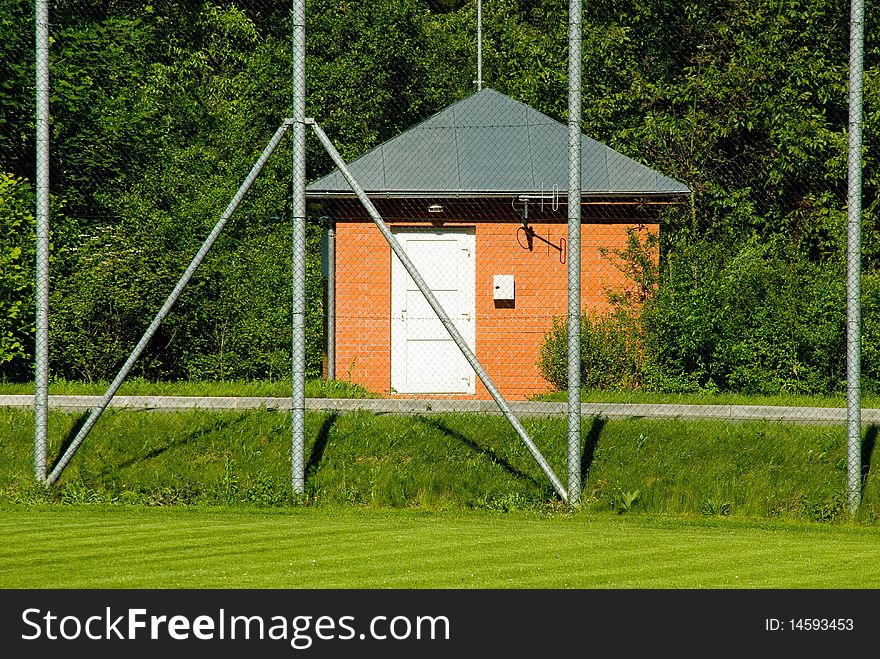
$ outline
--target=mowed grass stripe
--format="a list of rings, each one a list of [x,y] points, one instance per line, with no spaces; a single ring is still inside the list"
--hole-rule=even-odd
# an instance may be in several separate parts
[[[543,516],[529,513],[441,512],[309,509],[288,513],[175,509],[102,508],[93,506],[37,509],[9,506],[0,511],[0,588],[808,588],[880,588],[880,529],[831,525],[757,524],[735,519],[712,520],[629,517],[605,514]]]

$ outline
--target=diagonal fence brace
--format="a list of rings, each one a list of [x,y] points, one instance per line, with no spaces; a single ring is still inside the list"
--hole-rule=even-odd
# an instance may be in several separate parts
[[[313,118],[306,118],[305,123],[311,126],[319,140],[354,192],[374,223],[378,228],[451,337],[492,397],[495,402],[552,483],[556,491],[565,503],[569,501],[564,487],[502,396],[432,292],[369,198],[348,169],[343,159],[327,136]]]
[[[166,300],[95,408],[93,408],[69,446],[46,479],[46,486],[54,484],[112,399],[132,369],[135,363],[166,317],[180,295],[211,248],[228,220],[233,214],[281,140],[294,121],[288,118],[278,128],[208,236]]]

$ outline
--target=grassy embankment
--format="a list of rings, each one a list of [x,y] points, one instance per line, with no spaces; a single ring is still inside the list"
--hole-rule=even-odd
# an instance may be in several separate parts
[[[503,417],[454,414],[412,417],[390,415],[309,413],[306,419],[306,497],[296,502],[290,488],[290,415],[271,411],[218,411],[152,412],[107,410],[56,485],[47,492],[33,483],[32,451],[33,417],[30,410],[0,409],[0,497],[9,502],[33,502],[288,506],[294,504],[436,509],[558,510],[558,502],[549,481]],[[766,519],[778,518],[802,521],[846,521],[846,440],[844,428],[774,423],[591,418],[584,422],[583,492],[581,510]],[[523,424],[562,482],[567,482],[565,419],[558,418],[524,419]],[[854,522],[873,524],[880,520],[880,486],[871,465],[877,428],[866,429],[863,454],[864,482],[862,506]],[[61,453],[62,442],[70,438],[82,414],[51,412],[49,462]]]

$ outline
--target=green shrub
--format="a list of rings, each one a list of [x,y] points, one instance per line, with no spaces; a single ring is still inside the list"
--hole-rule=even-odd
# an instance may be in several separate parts
[[[641,389],[644,383],[644,368],[645,354],[641,328],[638,319],[623,312],[592,316],[584,315],[581,320],[581,380],[584,387],[595,389]],[[562,320],[555,318],[542,346],[538,366],[543,377],[560,391],[567,388],[568,331],[566,323]]]
[[[35,291],[36,225],[34,210],[36,199],[31,184],[25,179],[0,170],[0,380],[25,382],[33,377],[33,367],[36,295]],[[50,196],[51,214],[49,244],[50,272],[72,255],[76,232],[73,223],[65,214],[62,201]]]
[[[668,256],[664,282],[646,308],[644,318],[650,359],[648,383],[651,389],[670,391],[728,391],[749,394],[824,394],[839,391],[845,378],[845,283],[839,262],[814,263],[805,255],[785,245],[750,241],[735,251],[701,244],[677,250]]]
[[[33,196],[29,186],[24,180],[0,171],[0,373],[3,373],[29,357],[32,350],[34,293],[33,289],[32,262],[34,257],[33,236],[34,231]]]
[[[671,246],[664,255],[662,277],[656,280],[645,266],[651,263],[651,244],[631,244],[617,253],[619,267],[636,283],[635,291],[607,291],[612,312],[585,316],[582,321],[581,386],[591,389],[639,389],[668,393],[729,392],[751,395],[824,395],[842,392],[846,377],[846,308],[844,267],[839,259],[818,260],[790,242],[747,240],[733,248],[701,242]],[[880,376],[880,275],[869,270],[863,275],[863,388],[873,392]],[[560,391],[567,387],[567,329],[563,321],[555,318],[540,351],[539,368],[544,378]]]

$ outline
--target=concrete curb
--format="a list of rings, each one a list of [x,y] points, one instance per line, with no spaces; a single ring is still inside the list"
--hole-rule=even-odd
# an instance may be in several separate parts
[[[693,420],[768,421],[809,424],[842,424],[846,422],[846,409],[780,406],[645,404],[613,403],[583,403],[582,412],[585,417],[624,418],[660,418]],[[481,414],[501,414],[493,401],[434,399],[351,399],[307,398],[306,410],[344,413],[362,411],[380,414],[418,415],[446,413]],[[284,397],[201,397],[179,396],[115,396],[108,407],[119,409],[166,411],[195,409],[212,410],[251,410],[290,411],[292,399]],[[508,404],[517,417],[566,417],[566,404],[561,402],[512,401]],[[49,397],[49,409],[86,412],[100,401],[100,396],[83,396],[53,395]],[[0,395],[0,407],[33,408],[33,395]],[[861,418],[864,424],[880,424],[880,409],[863,409]]]

